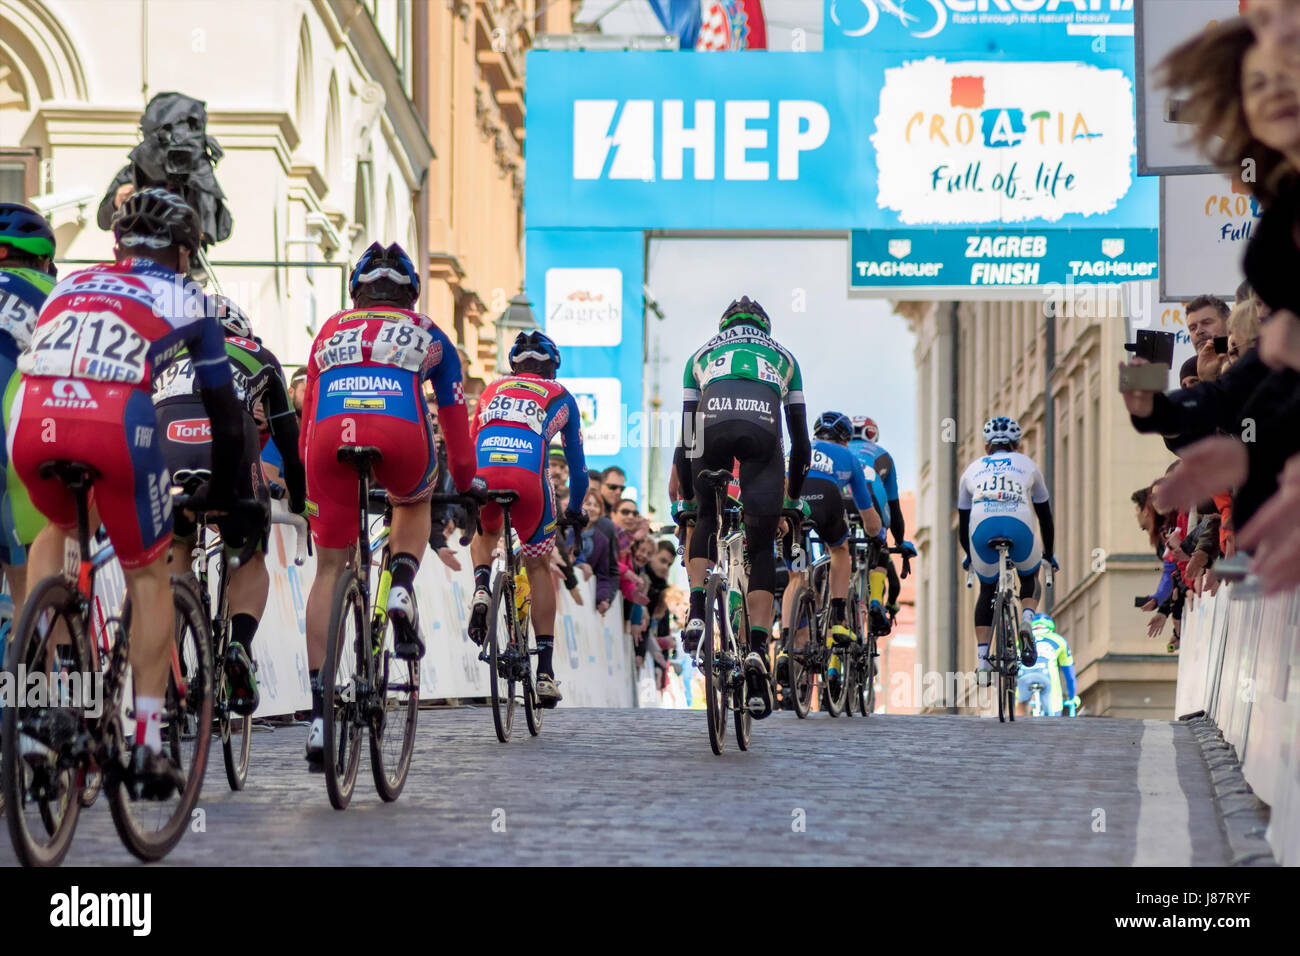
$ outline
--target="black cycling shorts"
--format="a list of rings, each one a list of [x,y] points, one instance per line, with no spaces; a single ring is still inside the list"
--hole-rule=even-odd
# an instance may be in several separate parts
[[[701,470],[732,470],[734,459],[740,462],[739,482],[745,515],[756,517],[778,517],[784,500],[785,473],[780,420],[774,416],[780,412],[780,400],[774,388],[763,383],[740,380],[722,380],[707,386],[701,396],[699,407],[700,430],[697,443],[698,457],[688,457],[694,481]],[[701,507],[713,511],[714,503],[704,489],[697,489],[696,495]]]
[[[165,462],[174,483],[182,483],[187,475],[200,474],[206,480],[211,470],[211,429],[204,406],[200,402],[176,401],[157,406],[156,412]],[[255,499],[269,504],[269,490],[261,468],[260,441],[255,423],[250,415],[244,415],[244,447],[240,465],[236,473],[236,496],[241,499]],[[224,542],[230,549],[241,550],[251,537],[258,540],[257,550],[264,552],[269,534],[268,522],[258,523],[246,513],[232,513],[216,520]],[[191,539],[195,532],[195,522],[178,510],[173,514],[175,538]]]

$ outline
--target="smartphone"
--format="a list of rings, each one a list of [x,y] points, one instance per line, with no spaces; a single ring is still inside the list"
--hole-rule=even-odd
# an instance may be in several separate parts
[[[1167,388],[1169,369],[1166,365],[1152,364],[1126,365],[1120,367],[1119,391],[1145,391],[1162,392]]]
[[[1174,333],[1142,329],[1136,331],[1135,342],[1124,344],[1124,349],[1154,364],[1162,364],[1168,367],[1172,365],[1175,337]]]
[[[1228,350],[1228,336],[1217,336],[1213,340],[1214,353],[1222,355],[1226,355]]]
[[[1138,609],[1143,609],[1150,599],[1150,597],[1139,596],[1134,598],[1134,607]]]

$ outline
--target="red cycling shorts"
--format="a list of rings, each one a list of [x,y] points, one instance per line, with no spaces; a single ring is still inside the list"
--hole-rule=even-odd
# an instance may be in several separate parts
[[[308,506],[313,539],[319,547],[343,548],[355,543],[358,535],[358,476],[353,466],[337,461],[337,450],[345,445],[378,447],[384,459],[374,468],[374,480],[387,491],[394,504],[406,504],[427,500],[432,491],[437,465],[426,417],[415,420],[375,412],[330,416],[311,424],[306,444],[305,466],[309,499]]]
[[[549,554],[553,547],[555,535],[555,522],[550,485],[546,478],[529,468],[506,466],[481,466],[476,475],[486,480],[489,489],[515,491],[520,496],[511,506],[511,524],[523,546],[523,554],[527,557],[540,557]],[[484,535],[495,536],[503,527],[502,509],[490,501],[480,509],[479,519]]]
[[[26,378],[18,391],[11,417],[17,423],[10,437],[12,462],[35,507],[52,522],[67,531],[77,528],[75,496],[57,477],[44,479],[38,474],[42,463],[62,459],[88,465],[99,473],[92,486],[91,500],[96,506],[122,568],[133,569],[150,564],[167,550],[172,534],[170,482],[159,441],[157,423],[150,393],[132,386],[75,379]]]

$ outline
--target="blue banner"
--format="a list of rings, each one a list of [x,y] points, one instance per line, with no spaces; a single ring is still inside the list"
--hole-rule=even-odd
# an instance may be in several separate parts
[[[1127,52],[1090,53],[1086,63],[1043,49],[1031,63],[970,54],[951,60],[892,54],[868,57],[851,50],[817,53],[770,53],[762,57],[702,57],[684,53],[534,51],[529,54],[528,169],[525,202],[528,228],[799,230],[920,227],[965,229],[1010,224],[1015,228],[1151,228],[1157,220],[1157,185],[1137,177],[1132,44]]]
[[[980,55],[1018,59],[1039,58],[1050,51],[1050,59],[1077,58],[1087,60],[1095,53],[1111,49],[1133,51],[1133,0],[824,0],[824,48],[907,53],[913,55]]]
[[[1156,275],[1158,258],[1158,229],[1012,231],[1004,228],[991,230],[853,230],[850,245],[850,288],[857,290],[894,290],[920,287],[953,289],[957,293],[973,289],[1016,288],[1050,285],[1117,283],[1150,279]]]

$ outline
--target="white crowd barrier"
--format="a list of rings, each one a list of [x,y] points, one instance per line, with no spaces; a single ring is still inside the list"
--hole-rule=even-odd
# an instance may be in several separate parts
[[[306,642],[306,601],[315,573],[315,559],[309,555],[301,568],[293,565],[297,533],[289,526],[274,524],[267,561],[271,582],[267,605],[254,644],[261,700],[256,716],[282,715],[311,708]],[[595,609],[595,579],[580,582],[581,607],[563,587],[558,592],[554,662],[565,706],[636,707],[635,666],[630,640],[624,635],[622,603],[619,594],[603,618]],[[468,638],[467,624],[472,588],[472,567],[467,548],[451,543],[462,570],[454,573],[431,552],[426,552],[415,585],[426,651],[421,668],[421,698],[428,699],[488,697],[489,691],[488,666],[477,659],[478,649]],[[123,591],[120,570],[114,561],[97,575],[96,592],[107,615],[117,613]]]
[[[1268,598],[1235,596],[1227,585],[1214,597],[1197,601],[1195,607],[1184,614],[1175,705],[1179,715],[1204,710],[1238,752],[1244,776],[1259,798],[1271,807],[1267,839],[1282,865],[1300,865],[1300,591]]]

